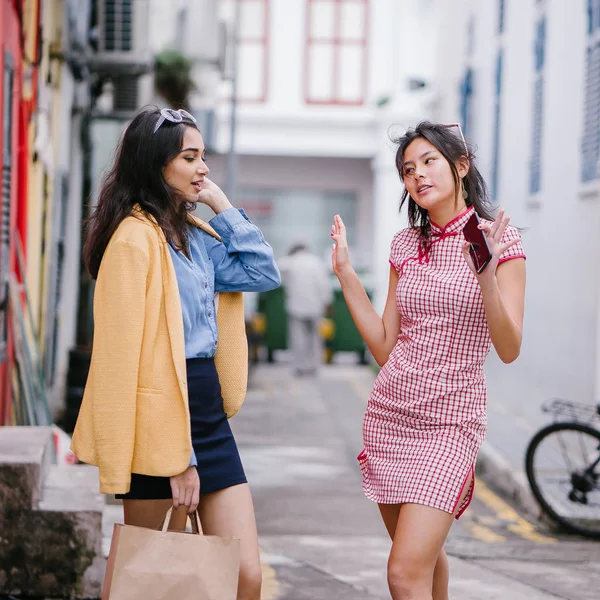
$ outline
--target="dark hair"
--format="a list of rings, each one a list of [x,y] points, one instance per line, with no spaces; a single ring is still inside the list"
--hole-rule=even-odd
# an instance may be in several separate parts
[[[464,188],[468,194],[465,202],[468,207],[473,206],[478,215],[487,220],[494,220],[494,208],[488,194],[487,186],[482,175],[474,164],[475,156],[470,146],[465,144],[459,134],[453,132],[456,128],[445,125],[423,121],[414,128],[408,129],[404,135],[397,139],[396,165],[401,181],[404,182],[404,154],[408,146],[415,140],[419,138],[425,139],[435,146],[448,162],[452,172],[455,184],[455,191],[458,195],[460,188],[460,180],[456,164],[464,155],[469,161],[469,171],[462,181]],[[408,199],[408,217],[410,226],[420,228],[422,250],[426,250],[431,243],[431,225],[428,211],[418,206],[405,187],[400,204],[400,210]]]
[[[187,214],[195,203],[190,203],[165,181],[162,169],[180,152],[186,126],[197,128],[194,123],[185,117],[180,124],[165,120],[155,134],[154,129],[161,111],[155,107],[146,107],[137,114],[125,130],[117,149],[113,166],[104,179],[99,194],[97,206],[87,222],[86,237],[83,250],[84,261],[93,279],[96,279],[102,258],[109,241],[122,220],[131,215],[134,205],[139,204],[143,211],[154,218],[163,231],[169,243],[180,249],[185,246],[188,239]]]

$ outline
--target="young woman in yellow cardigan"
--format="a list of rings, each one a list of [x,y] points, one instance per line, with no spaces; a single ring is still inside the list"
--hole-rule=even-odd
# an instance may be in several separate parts
[[[123,498],[125,523],[157,529],[171,504],[175,509],[170,527],[182,528],[187,512],[199,511],[204,533],[241,538],[241,562],[238,600],[260,600],[261,574],[255,518],[251,495],[228,420],[240,407],[246,392],[247,354],[241,291],[269,291],[281,283],[270,246],[241,210],[234,209],[225,194],[209,179],[203,140],[193,117],[185,111],[145,109],[133,119],[124,134],[112,169],[106,177],[87,234],[83,257],[96,284],[94,299],[94,337],[91,367],[71,447],[81,461],[99,466],[101,492]],[[189,215],[197,201],[209,206],[216,215],[208,224]]]

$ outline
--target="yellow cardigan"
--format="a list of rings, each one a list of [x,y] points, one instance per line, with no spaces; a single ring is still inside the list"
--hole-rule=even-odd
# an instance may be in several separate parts
[[[109,242],[102,259],[94,293],[94,337],[90,370],[71,445],[72,450],[81,461],[98,466],[100,471],[100,491],[107,494],[128,493],[132,472],[156,476],[171,476],[181,473],[188,467],[192,449],[188,401],[183,320],[177,279],[165,236],[155,220],[137,208],[133,214],[122,221]],[[217,316],[219,338],[215,361],[221,384],[225,410],[229,418],[238,411],[245,397],[248,371],[248,351],[245,329],[242,293],[219,293]],[[205,222],[190,215],[190,221],[220,241],[219,235]]]

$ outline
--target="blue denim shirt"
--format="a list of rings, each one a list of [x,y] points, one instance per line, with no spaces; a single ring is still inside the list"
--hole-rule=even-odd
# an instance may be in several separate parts
[[[272,290],[280,285],[280,275],[274,260],[272,248],[265,240],[260,230],[250,222],[243,210],[229,209],[212,218],[209,223],[222,238],[220,242],[206,232],[194,227],[189,238],[188,258],[182,253],[169,246],[176,274],[181,302],[184,329],[185,351],[186,358],[210,358],[215,356],[218,337],[214,297],[215,292],[246,291],[258,292]],[[190,466],[197,466],[196,454],[192,451]]]
[[[216,353],[218,337],[214,296],[216,292],[250,291],[257,292],[272,290],[280,285],[280,275],[274,260],[272,248],[265,240],[260,230],[250,222],[243,210],[229,209],[212,218],[209,223],[222,238],[222,243],[200,229],[193,227],[189,239],[188,253],[191,259],[169,246],[176,274],[181,302],[183,320],[186,358],[212,358]]]

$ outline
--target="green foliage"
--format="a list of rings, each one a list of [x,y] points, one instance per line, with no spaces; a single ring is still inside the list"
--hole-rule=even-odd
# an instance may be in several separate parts
[[[176,109],[189,107],[189,94],[196,89],[195,83],[191,78],[192,61],[180,52],[176,50],[165,50],[156,55],[154,68],[155,78],[155,88],[158,94],[165,99],[170,106]]]

